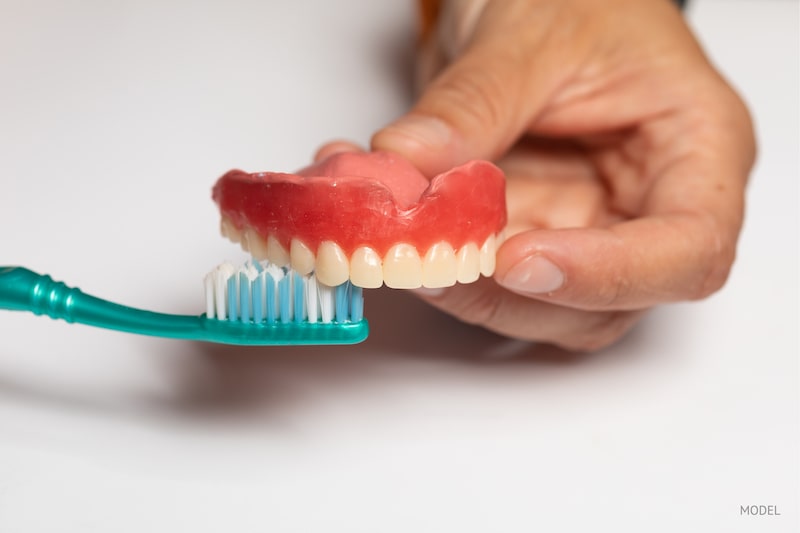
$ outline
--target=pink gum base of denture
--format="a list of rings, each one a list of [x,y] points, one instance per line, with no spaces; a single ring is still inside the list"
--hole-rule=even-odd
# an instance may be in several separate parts
[[[410,201],[416,192],[411,187],[401,192],[407,208],[400,207],[390,187],[397,189],[416,180],[414,187],[419,188],[420,182],[402,163],[390,168],[382,180],[366,176],[334,174],[349,170],[347,164],[335,165],[343,154],[336,154],[328,165],[315,165],[296,174],[268,173],[249,174],[238,170],[229,171],[214,186],[214,198],[220,206],[221,213],[240,230],[252,228],[265,239],[271,234],[288,250],[292,239],[298,239],[314,252],[323,241],[334,241],[350,256],[358,246],[369,246],[382,256],[394,245],[400,242],[411,244],[422,254],[437,242],[448,241],[456,250],[468,243],[482,243],[502,229],[506,221],[504,182],[502,172],[489,162],[473,161],[435,177],[414,203]],[[376,154],[347,154],[348,157],[370,157],[377,159]],[[314,177],[307,174],[317,171],[330,175]],[[368,172],[375,173],[376,169],[368,168]]]

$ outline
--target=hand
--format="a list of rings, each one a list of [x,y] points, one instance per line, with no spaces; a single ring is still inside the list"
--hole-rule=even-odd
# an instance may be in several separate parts
[[[569,349],[594,350],[619,339],[647,309],[659,303],[704,298],[723,286],[731,266],[742,221],[745,185],[756,155],[752,123],[743,102],[709,63],[678,10],[667,0],[455,0],[445,3],[436,31],[420,53],[421,94],[410,112],[374,135],[371,148],[399,152],[430,176],[471,159],[493,159],[507,174],[509,222],[506,241],[498,250],[495,278],[438,291],[419,291],[421,298],[461,319],[512,337],[553,343]]]

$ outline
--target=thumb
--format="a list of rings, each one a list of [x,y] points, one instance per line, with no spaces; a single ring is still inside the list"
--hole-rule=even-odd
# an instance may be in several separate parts
[[[520,3],[489,2],[476,23],[460,54],[425,90],[411,111],[373,135],[371,149],[393,151],[404,156],[430,177],[471,159],[497,159],[515,142],[531,122],[562,77],[555,65],[542,55],[542,33],[548,25],[520,23],[525,14],[509,8]]]

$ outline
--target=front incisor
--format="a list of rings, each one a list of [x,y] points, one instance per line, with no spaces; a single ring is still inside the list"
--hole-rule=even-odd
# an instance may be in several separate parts
[[[383,283],[383,277],[382,262],[378,253],[373,249],[363,245],[355,250],[350,259],[350,279],[353,284],[359,287],[366,288],[379,288]]]
[[[457,259],[456,254],[453,248],[448,242],[442,241],[431,246],[425,255],[422,265],[422,286],[429,288],[434,288],[449,287],[455,285],[457,278]]]
[[[412,245],[404,243],[400,243],[391,247],[384,258],[383,263],[383,276],[385,284],[390,288],[403,289],[410,289],[422,287],[422,263],[416,248]]]
[[[324,241],[319,246],[317,251],[316,270],[317,279],[322,283],[329,286],[337,286],[347,281],[349,277],[349,264],[348,259],[342,248],[332,241]]]

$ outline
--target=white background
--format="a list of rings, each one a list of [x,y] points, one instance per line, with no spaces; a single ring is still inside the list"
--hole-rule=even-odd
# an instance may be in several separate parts
[[[368,294],[367,311],[374,333],[359,347],[239,349],[139,337],[66,324],[25,313],[0,312],[0,532],[280,531],[417,532],[467,531],[798,532],[798,144],[798,2],[774,0],[696,0],[688,15],[711,56],[753,106],[761,153],[749,190],[748,216],[736,265],[726,289],[704,302],[659,308],[623,343],[587,357],[506,340],[455,322],[402,293],[384,290]],[[411,0],[183,2],[0,1],[0,264],[21,264],[113,301],[165,312],[200,312],[201,278],[221,260],[245,257],[218,234],[218,215],[209,195],[214,180],[227,169],[291,170],[304,165],[320,142],[343,136],[360,142],[407,107],[409,55],[414,19]],[[776,505],[781,517],[741,517],[740,505]]]

